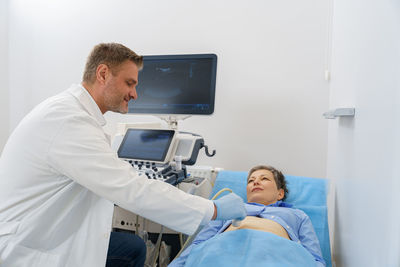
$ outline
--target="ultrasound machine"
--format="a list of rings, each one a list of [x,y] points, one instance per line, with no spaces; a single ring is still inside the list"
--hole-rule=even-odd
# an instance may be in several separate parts
[[[123,138],[118,147],[118,156],[127,161],[141,174],[145,175],[150,179],[159,179],[175,186],[187,178],[186,165],[195,165],[200,149],[205,148],[206,156],[213,156],[215,152],[210,153],[202,137],[196,134],[178,131],[178,121],[194,115],[211,115],[214,110],[216,71],[217,58],[215,54],[192,54],[188,55],[155,55],[143,57],[144,67],[139,73],[139,83],[137,87],[138,99],[129,103],[129,114],[149,114],[154,115],[166,121],[168,125],[166,129],[156,128],[126,128],[119,139]]]
[[[154,115],[165,121],[163,127],[161,123],[145,123],[119,124],[119,133],[114,137],[113,148],[118,152],[118,156],[132,165],[140,175],[144,175],[149,179],[157,179],[178,187],[187,192],[208,198],[212,188],[213,179],[216,175],[215,169],[208,166],[194,166],[197,160],[198,154],[203,151],[207,156],[211,157],[215,155],[215,150],[209,151],[204,139],[199,134],[178,131],[178,121],[194,115],[211,115],[214,111],[217,59],[216,54],[191,54],[187,55],[159,55],[143,56],[144,66],[139,73],[139,83],[137,87],[138,99],[129,103],[129,114]],[[138,233],[145,231],[150,232],[160,232],[160,226],[148,221],[117,206],[114,211],[113,228],[131,231]],[[176,233],[169,229],[163,229],[164,233]]]

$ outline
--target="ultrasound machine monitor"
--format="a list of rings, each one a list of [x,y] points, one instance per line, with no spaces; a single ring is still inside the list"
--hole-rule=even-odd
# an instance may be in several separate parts
[[[118,150],[118,157],[134,161],[144,161],[164,164],[168,162],[173,151],[176,133],[175,130],[157,129],[128,129]]]
[[[214,111],[217,59],[216,54],[190,54],[188,55],[155,55],[143,57],[143,69],[139,72],[137,90],[138,97],[136,100],[129,102],[129,113],[156,114],[211,115]]]

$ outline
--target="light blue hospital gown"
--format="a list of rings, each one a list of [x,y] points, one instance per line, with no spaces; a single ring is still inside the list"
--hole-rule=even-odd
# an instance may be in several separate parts
[[[280,224],[287,232],[291,240],[300,244],[308,251],[309,251],[316,261],[317,266],[325,266],[325,262],[322,255],[318,239],[313,227],[310,219],[302,210],[291,208],[293,205],[280,201],[267,206],[256,203],[249,203],[245,204],[247,212],[247,216],[255,216],[272,220]],[[231,220],[226,221],[212,221],[202,229],[193,242],[182,254],[168,266],[171,267],[184,266],[187,258],[191,250],[197,245],[222,232],[231,225]]]

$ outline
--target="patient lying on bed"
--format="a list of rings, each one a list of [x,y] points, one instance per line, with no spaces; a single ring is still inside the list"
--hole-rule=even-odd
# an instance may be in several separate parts
[[[180,257],[174,260],[169,266],[184,266],[188,257],[193,249],[205,241],[221,233],[243,229],[248,229],[261,231],[271,233],[299,244],[307,250],[313,257],[317,266],[325,266],[320,247],[319,242],[309,217],[301,210],[292,208],[290,204],[283,202],[288,193],[284,176],[281,172],[272,167],[260,165],[255,167],[250,170],[247,178],[247,202],[246,206],[247,212],[247,217],[242,221],[238,227],[233,226],[231,221],[211,221],[197,236],[191,245],[182,253]]]

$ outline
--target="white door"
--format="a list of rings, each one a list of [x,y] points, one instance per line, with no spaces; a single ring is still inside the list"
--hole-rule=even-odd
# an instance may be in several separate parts
[[[400,54],[400,1],[396,0],[365,1],[359,0],[333,0],[333,19],[330,93],[330,109],[345,107],[355,107],[355,117],[334,119],[329,122],[328,168],[327,177],[335,183],[336,191],[335,225],[334,230],[334,246],[336,266],[400,266],[399,256],[400,248],[400,218],[399,214],[400,206]]]

